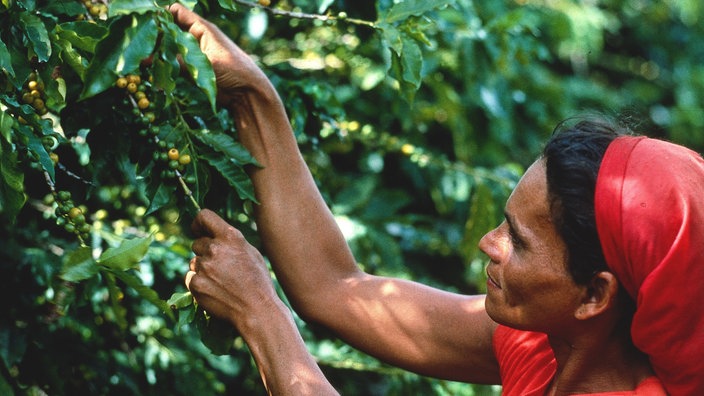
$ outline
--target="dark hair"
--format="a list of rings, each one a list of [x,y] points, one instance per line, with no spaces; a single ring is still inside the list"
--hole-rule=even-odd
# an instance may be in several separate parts
[[[577,284],[587,284],[597,272],[607,269],[596,227],[594,199],[597,176],[602,159],[609,144],[616,138],[627,133],[626,128],[603,116],[592,116],[588,118],[569,119],[560,123],[555,129],[552,136],[545,146],[542,156],[546,162],[546,172],[552,220],[567,246],[568,269]]]

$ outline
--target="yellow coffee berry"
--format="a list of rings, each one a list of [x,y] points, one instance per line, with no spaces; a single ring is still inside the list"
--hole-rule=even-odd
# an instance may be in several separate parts
[[[119,77],[116,81],[116,87],[123,89],[127,87],[128,83],[127,79],[123,77]]]
[[[149,107],[150,103],[150,101],[145,97],[144,97],[140,99],[139,100],[137,104],[139,108],[143,110]]]
[[[178,159],[179,164],[183,165],[187,165],[190,164],[191,160],[191,156],[187,154],[182,154]]]
[[[178,160],[180,155],[178,149],[174,148],[172,148],[168,151],[167,155],[169,160]]]

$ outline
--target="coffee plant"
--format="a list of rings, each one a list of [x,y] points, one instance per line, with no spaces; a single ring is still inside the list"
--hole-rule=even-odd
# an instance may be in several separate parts
[[[194,38],[174,24],[166,0],[0,0],[0,245],[0,274],[8,286],[0,289],[3,305],[0,329],[0,395],[127,394],[263,394],[263,389],[245,344],[230,327],[201,312],[182,283],[190,256],[189,221],[201,207],[211,208],[241,229],[256,246],[259,242],[250,212],[257,201],[245,169],[261,165],[238,142],[231,114],[216,102],[215,75]],[[704,149],[701,112],[704,102],[701,9],[696,1],[652,2],[637,1],[475,2],[470,0],[353,2],[345,0],[189,0],[181,2],[211,20],[257,60],[281,94],[303,155],[359,261],[367,272],[410,278],[462,294],[482,292],[484,259],[476,248],[478,239],[499,221],[506,196],[556,123],[587,108],[640,114],[648,133]],[[431,379],[395,369],[351,349],[323,329],[297,322],[325,373],[344,394],[497,394],[500,389]]]

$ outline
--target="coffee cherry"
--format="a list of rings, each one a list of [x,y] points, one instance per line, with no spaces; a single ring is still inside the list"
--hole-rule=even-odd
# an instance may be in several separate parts
[[[24,92],[22,96],[22,100],[25,104],[29,104],[33,103],[34,99],[35,99],[31,92],[27,91],[25,92]]]
[[[150,101],[145,97],[138,100],[138,107],[143,110],[148,108],[150,104]]]
[[[83,216],[81,209],[77,207],[73,207],[69,210],[68,214],[69,218],[73,220],[80,216]]]
[[[187,154],[182,154],[178,159],[179,164],[183,165],[187,165],[190,164],[191,160],[191,156]]]
[[[136,93],[138,88],[136,83],[132,82],[128,83],[126,88],[129,93]]]
[[[62,190],[57,193],[57,196],[58,200],[63,202],[67,201],[71,199],[71,193],[68,191],[66,191]]]
[[[258,0],[259,5],[266,7],[270,6],[271,2],[270,0]]]
[[[178,149],[174,148],[171,148],[168,152],[168,159],[171,160],[178,160],[180,155]]]
[[[141,78],[139,75],[131,74],[126,77],[129,83],[134,83],[137,87],[141,82]]]
[[[128,83],[127,79],[123,77],[119,77],[116,81],[116,87],[123,89],[127,87]]]

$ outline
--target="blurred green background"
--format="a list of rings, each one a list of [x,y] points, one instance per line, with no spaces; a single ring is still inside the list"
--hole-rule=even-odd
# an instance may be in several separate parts
[[[261,8],[216,1],[199,1],[196,7],[257,59],[282,96],[306,160],[361,265],[367,272],[406,278],[460,293],[483,293],[485,259],[475,247],[480,237],[500,222],[504,201],[527,165],[533,161],[556,124],[566,118],[595,111],[622,119],[641,133],[678,142],[701,152],[704,146],[704,6],[699,0],[583,0],[449,1],[395,21],[384,20],[397,1],[274,0],[270,6],[278,10],[336,16],[345,11],[347,19],[334,22],[265,13]],[[94,278],[66,290],[55,280],[64,256],[76,243],[58,232],[40,209],[44,193],[39,182],[27,179],[24,186],[31,199],[12,226],[9,222],[0,229],[0,273],[7,286],[0,289],[3,306],[0,310],[0,394],[63,395],[83,391],[95,395],[257,395],[265,393],[244,343],[237,338],[230,355],[215,356],[204,346],[194,325],[179,326],[127,287],[119,304],[126,313],[128,326],[119,326],[103,279]],[[155,240],[140,267],[140,278],[164,299],[183,289],[182,282],[189,256],[188,218],[175,205],[145,216],[145,205],[128,182],[96,188],[85,201],[117,236],[137,230],[155,232]],[[496,395],[501,388],[434,380],[389,367],[346,346],[327,331],[298,321],[304,337],[326,374],[344,395]],[[260,244],[244,203],[215,178],[203,205],[217,210],[242,229],[253,244]],[[68,295],[66,313],[58,318],[46,314],[60,293]],[[393,33],[398,32],[418,44],[394,48]],[[46,2],[23,1],[20,5],[36,8],[47,19]]]

